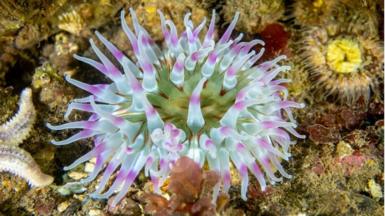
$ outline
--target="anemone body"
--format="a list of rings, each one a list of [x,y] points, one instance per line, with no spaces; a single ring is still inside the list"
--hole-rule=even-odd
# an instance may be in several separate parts
[[[66,145],[81,139],[94,138],[94,148],[64,169],[71,169],[84,162],[96,157],[96,165],[92,173],[80,182],[87,183],[95,179],[101,173],[100,182],[96,191],[91,194],[95,198],[107,198],[118,191],[112,203],[113,207],[123,198],[141,170],[150,177],[156,192],[168,176],[171,168],[177,159],[182,156],[188,156],[202,166],[206,163],[209,169],[219,172],[222,180],[215,186],[214,199],[219,191],[228,192],[231,183],[230,162],[234,165],[241,177],[241,195],[245,200],[250,172],[254,175],[264,191],[267,182],[280,182],[282,178],[275,175],[277,171],[284,177],[290,178],[280,164],[281,159],[288,160],[290,156],[289,148],[295,142],[291,140],[290,134],[303,139],[295,130],[296,124],[291,112],[291,108],[302,108],[303,104],[287,100],[287,90],[281,85],[289,80],[282,79],[274,80],[277,74],[290,68],[277,63],[285,57],[281,56],[258,65],[253,65],[263,54],[263,48],[257,53],[251,48],[258,44],[263,45],[263,41],[240,42],[243,34],[231,39],[232,32],[239,17],[238,12],[218,42],[214,40],[215,16],[214,12],[205,34],[201,32],[206,23],[204,19],[198,26],[194,26],[188,13],[184,19],[185,30],[179,36],[173,21],[166,19],[159,10],[165,45],[164,50],[155,44],[146,30],[139,24],[135,12],[131,10],[134,31],[126,25],[124,10],[121,14],[122,27],[131,45],[135,58],[131,60],[100,34],[96,32],[97,36],[120,64],[115,66],[100,50],[91,38],[90,43],[100,62],[76,55],[75,58],[94,67],[109,78],[113,83],[92,85],[67,77],[68,82],[90,93],[88,97],[77,99],[70,103],[65,117],[67,118],[74,109],[92,113],[87,120],[68,123],[56,126],[48,124],[52,130],[81,129],[78,133],[62,141],[51,141],[56,145]],[[115,174],[112,185],[108,185],[108,181]]]
[[[352,104],[362,97],[367,103],[373,93],[379,94],[378,88],[380,83],[383,78],[383,51],[381,43],[377,39],[351,31],[349,27],[338,26],[332,25],[319,26],[313,27],[303,31],[301,40],[298,44],[299,56],[301,56],[305,65],[306,70],[310,72],[310,77],[314,84],[315,92],[319,98],[325,99],[330,98],[341,103]]]

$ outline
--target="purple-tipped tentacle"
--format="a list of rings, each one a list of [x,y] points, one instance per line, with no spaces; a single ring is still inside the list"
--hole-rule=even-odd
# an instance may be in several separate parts
[[[274,171],[270,163],[269,157],[266,155],[265,155],[260,158],[258,158],[259,163],[260,163],[264,170],[267,175],[271,181],[276,182],[281,182],[283,179],[281,177],[277,177],[275,176]]]
[[[85,162],[90,160],[90,159],[99,155],[106,149],[104,144],[101,144],[97,145],[90,151],[79,158],[69,165],[64,167],[64,170],[70,170]]]
[[[236,13],[232,21],[228,27],[225,32],[220,39],[218,43],[221,44],[226,43],[230,37],[232,32],[234,29],[237,22],[239,18],[240,14],[241,13],[237,12]]]
[[[101,61],[103,64],[106,70],[106,71],[105,75],[112,79],[114,81],[121,78],[122,75],[118,68],[104,55],[96,45],[92,39],[91,38],[90,41],[91,46],[95,53]]]
[[[156,79],[156,71],[154,67],[150,62],[145,59],[140,59],[139,62],[143,72],[143,77],[142,86],[145,91],[149,92],[153,92],[157,90],[158,88],[157,82]]]
[[[202,78],[196,86],[191,95],[189,105],[187,121],[187,124],[192,131],[197,132],[205,123],[200,105],[200,96],[203,86],[207,79],[203,78]]]
[[[113,151],[112,150],[108,150],[108,151],[103,152],[96,157],[96,162],[93,171],[85,178],[80,181],[83,184],[87,184],[95,179],[102,170],[105,163],[112,154]]]
[[[103,190],[103,188],[99,189],[91,194],[92,197],[101,199],[102,198],[106,198],[112,195],[116,189],[117,190],[124,182],[125,180],[125,178],[130,171],[130,168],[134,162],[138,157],[137,153],[135,156],[127,157],[126,156],[124,161],[123,161],[119,171],[118,172],[115,179],[113,183],[105,193],[96,193]]]
[[[258,147],[264,149],[273,154],[285,160],[289,160],[288,159],[290,155],[282,153],[278,149],[274,147],[270,141],[266,138],[257,138],[255,141],[256,147]],[[257,148],[253,149],[252,148],[252,153],[253,151],[255,157],[259,156],[258,155],[258,153],[256,151]]]
[[[145,32],[140,32],[138,35],[138,44],[141,55],[141,58],[144,58],[149,61],[149,63],[158,65],[160,64],[159,61],[158,57],[154,50],[152,45],[151,44],[151,38],[150,38],[143,33]]]
[[[57,145],[66,145],[79,140],[89,138],[102,133],[102,132],[90,130],[82,130],[76,134],[64,140],[59,141],[53,140],[51,142],[52,144]]]
[[[139,49],[137,39],[135,35],[128,26],[126,21],[125,18],[125,12],[126,11],[122,10],[120,16],[122,28],[129,40],[131,44],[132,49],[135,55],[138,56],[139,56]]]
[[[147,159],[148,155],[145,154],[145,152],[141,152],[139,156],[131,170],[130,170],[125,178],[125,181],[122,188],[118,194],[114,198],[111,204],[112,207],[116,206],[116,205],[120,200],[124,198],[124,197],[127,193],[130,187],[136,178],[139,173],[139,172],[143,167]]]
[[[170,79],[173,83],[179,87],[183,85],[184,79],[184,66],[185,56],[182,52],[181,54],[179,54],[176,60],[170,75]]]
[[[247,192],[247,188],[249,180],[248,174],[248,170],[247,166],[240,155],[238,151],[232,151],[231,150],[230,155],[232,161],[235,165],[241,177],[241,197],[243,200],[247,200],[246,194]]]
[[[223,187],[223,191],[227,193],[230,187],[231,183],[231,179],[229,163],[230,163],[229,159],[229,155],[227,151],[223,149],[220,149],[218,152],[218,158],[220,162],[220,173],[222,180]]]
[[[254,55],[254,51],[253,51],[248,54],[237,60],[229,67],[225,73],[224,79],[223,81],[223,85],[225,89],[231,89],[235,87],[237,83],[236,75],[239,70],[246,61],[253,55]]]
[[[251,170],[251,171],[256,178],[261,187],[261,191],[265,191],[266,187],[266,182],[265,177],[259,166],[256,162],[252,162],[249,166],[249,170]]]
[[[204,41],[202,47],[205,47],[214,46],[215,43],[213,39],[214,39],[215,22],[215,18],[216,14],[214,9],[212,12],[211,22],[210,20],[209,28],[204,39]]]

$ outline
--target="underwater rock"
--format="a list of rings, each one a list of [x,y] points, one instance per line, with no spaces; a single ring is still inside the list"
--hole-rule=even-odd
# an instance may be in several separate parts
[[[66,104],[72,100],[75,96],[75,92],[64,80],[62,76],[58,74],[58,70],[53,67],[49,62],[45,62],[42,66],[36,68],[32,78],[32,86],[35,90],[39,92],[39,101],[43,104],[47,106],[51,111],[56,111],[57,113],[61,113],[65,111]]]
[[[314,124],[307,127],[307,129],[306,129],[309,134],[309,139],[318,144],[319,143],[333,143],[337,142],[340,138],[340,134],[333,129],[332,128],[328,128],[322,125],[318,124]]]

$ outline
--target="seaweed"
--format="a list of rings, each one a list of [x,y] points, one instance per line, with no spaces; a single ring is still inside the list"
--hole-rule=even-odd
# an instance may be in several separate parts
[[[186,214],[195,215],[213,215],[217,212],[221,211],[228,200],[227,194],[220,194],[217,200],[213,203],[212,193],[219,180],[219,175],[213,171],[204,171],[191,159],[185,156],[183,156],[177,160],[174,167],[172,168],[168,186],[166,191],[171,194],[170,199],[167,199],[163,196],[153,193],[145,193],[142,199],[146,203],[145,212],[154,215],[182,215]]]

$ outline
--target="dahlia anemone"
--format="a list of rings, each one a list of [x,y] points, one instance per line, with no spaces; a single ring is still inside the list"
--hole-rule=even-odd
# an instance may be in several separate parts
[[[96,164],[92,173],[80,183],[87,183],[95,179],[103,171],[98,187],[91,197],[98,198],[107,198],[118,191],[112,202],[113,207],[123,198],[142,169],[146,176],[150,176],[155,192],[159,192],[160,187],[168,176],[171,168],[177,159],[182,156],[188,156],[201,166],[205,165],[220,174],[222,180],[216,185],[213,196],[214,200],[220,191],[227,192],[230,186],[230,161],[234,164],[241,177],[241,196],[245,200],[249,180],[248,171],[255,175],[263,191],[266,186],[265,176],[271,183],[282,181],[282,177],[277,177],[274,172],[278,171],[283,177],[290,178],[281,165],[281,159],[288,160],[290,156],[289,147],[295,142],[290,139],[290,134],[300,138],[305,138],[295,131],[296,124],[291,111],[291,107],[304,108],[303,104],[287,100],[287,90],[282,84],[289,81],[284,79],[273,80],[282,71],[288,70],[289,66],[281,66],[277,63],[286,57],[282,56],[258,65],[253,65],[264,53],[263,48],[257,53],[251,49],[257,44],[264,45],[263,41],[257,39],[249,42],[240,42],[242,34],[231,40],[231,34],[239,17],[238,12],[218,42],[214,42],[215,12],[213,12],[207,33],[202,35],[203,41],[199,37],[206,20],[204,20],[195,28],[188,12],[184,19],[185,31],[178,37],[175,25],[159,11],[166,47],[163,51],[156,45],[147,32],[138,22],[136,14],[130,9],[134,31],[129,28],[125,20],[125,11],[121,12],[122,27],[130,42],[137,61],[133,62],[97,31],[97,36],[120,64],[121,69],[113,64],[90,39],[91,46],[101,62],[75,55],[75,58],[92,66],[112,80],[111,84],[90,85],[66,76],[66,81],[92,94],[84,98],[76,99],[70,104],[65,115],[66,119],[74,109],[92,113],[88,120],[67,123],[59,126],[47,125],[51,130],[82,129],[78,133],[62,141],[51,141],[56,145],[65,145],[79,140],[93,137],[94,148],[64,169],[69,170],[90,159],[96,157]],[[116,172],[116,176],[111,186],[105,191],[108,181]]]

